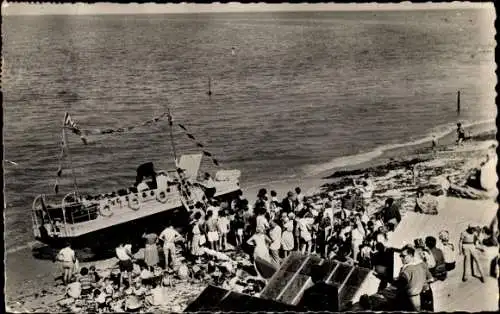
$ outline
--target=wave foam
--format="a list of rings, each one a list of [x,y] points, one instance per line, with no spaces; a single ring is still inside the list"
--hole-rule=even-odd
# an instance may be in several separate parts
[[[311,175],[317,175],[326,171],[344,167],[358,165],[374,159],[380,156],[385,152],[390,150],[418,145],[431,142],[434,137],[438,140],[444,138],[456,130],[456,123],[447,123],[433,128],[425,137],[415,140],[403,143],[391,144],[382,145],[368,152],[362,152],[357,154],[338,157],[331,160],[325,163],[305,166],[304,169],[305,173]],[[472,122],[468,121],[463,121],[462,124],[464,128],[468,128],[479,125],[489,123],[495,123],[494,118],[489,120],[484,120]]]

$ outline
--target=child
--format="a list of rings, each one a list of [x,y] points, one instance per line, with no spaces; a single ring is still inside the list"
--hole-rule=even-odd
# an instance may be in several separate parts
[[[93,281],[97,283],[98,282],[99,282],[101,278],[100,277],[96,270],[96,267],[93,265],[92,264],[89,268],[89,277],[90,275],[92,279],[93,277]]]
[[[105,278],[104,283],[103,291],[109,296],[113,296],[114,290],[113,286],[112,281],[110,278]]]
[[[233,226],[232,230],[235,232],[236,246],[239,247],[242,245],[243,241],[243,237],[245,224],[242,210],[238,210],[235,216],[235,218],[233,222]]]
[[[145,287],[142,285],[141,281],[137,281],[133,289],[133,294],[140,297],[144,296],[146,292],[147,292]]]
[[[78,281],[80,282],[81,286],[81,295],[84,296],[88,295],[93,291],[91,290],[95,287],[95,283],[93,279],[89,274],[89,270],[85,267],[82,267],[80,274],[81,276]]]
[[[369,242],[365,241],[364,240],[359,249],[359,255],[358,253],[357,259],[359,267],[363,267],[369,269],[373,268],[372,267],[371,259],[372,251],[371,246],[370,248]]]
[[[215,218],[213,213],[210,209],[209,211],[208,209],[206,217],[206,223],[205,221],[207,232],[207,239],[209,246],[209,248],[217,251],[218,249],[219,234],[217,228],[217,218]]]
[[[294,248],[294,237],[293,232],[294,226],[294,222],[285,214],[282,218],[283,230],[281,240],[281,248],[283,252],[284,258],[286,258]]]
[[[222,251],[226,251],[227,249],[227,234],[229,233],[230,223],[228,218],[227,217],[227,213],[226,211],[222,211],[219,216],[219,219],[217,220],[217,224],[219,235],[219,246]]]
[[[106,305],[106,294],[102,291],[98,289],[95,289],[93,293],[93,298],[96,304],[96,305],[98,312],[102,312],[105,309]]]

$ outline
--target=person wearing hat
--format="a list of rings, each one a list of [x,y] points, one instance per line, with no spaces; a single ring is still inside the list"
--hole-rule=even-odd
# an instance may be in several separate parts
[[[480,281],[484,283],[484,278],[481,265],[480,264],[477,256],[477,252],[478,238],[476,233],[475,228],[469,225],[467,229],[461,233],[459,243],[459,254],[464,256],[463,270],[463,274],[462,281],[468,281],[468,268],[470,267],[472,275],[474,276],[474,263],[476,264],[480,277]]]
[[[294,212],[298,205],[297,199],[293,191],[289,191],[287,194],[287,196],[282,202],[282,206],[281,206],[283,211],[288,213],[290,212]]]

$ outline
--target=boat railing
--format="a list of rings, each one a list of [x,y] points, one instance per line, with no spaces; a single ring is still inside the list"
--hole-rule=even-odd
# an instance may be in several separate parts
[[[98,215],[98,204],[94,202],[90,202],[82,199],[74,192],[70,192],[64,196],[61,205],[61,210],[63,217],[63,223],[65,227],[68,224],[73,224],[92,220],[97,219]]]

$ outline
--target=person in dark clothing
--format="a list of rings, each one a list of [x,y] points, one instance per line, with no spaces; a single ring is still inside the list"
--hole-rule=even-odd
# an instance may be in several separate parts
[[[446,267],[444,256],[442,250],[436,247],[437,241],[435,237],[429,236],[425,238],[425,245],[432,255],[435,261],[435,266],[429,270],[433,276],[433,277],[437,279],[442,280],[446,279],[447,272]]]
[[[286,198],[282,200],[282,211],[285,212],[294,212],[297,206],[298,206],[298,202],[295,194],[291,191],[289,191]]]
[[[394,199],[392,198],[388,198],[385,203],[384,209],[383,209],[382,213],[382,217],[384,224],[392,223],[395,227],[401,220],[401,215],[398,207],[394,203]]]
[[[465,132],[464,128],[463,128],[461,123],[457,123],[457,131],[456,129],[457,135],[457,139],[456,143],[459,144],[463,143],[466,139]]]

